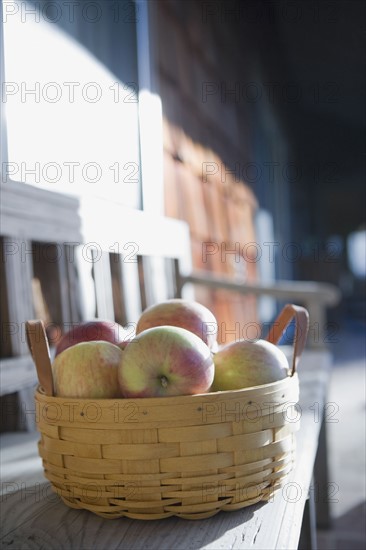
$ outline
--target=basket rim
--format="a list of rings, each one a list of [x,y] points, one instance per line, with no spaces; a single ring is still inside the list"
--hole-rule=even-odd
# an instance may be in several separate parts
[[[35,392],[37,399],[58,403],[71,402],[77,402],[81,404],[85,403],[96,402],[104,404],[108,406],[117,402],[132,402],[147,406],[166,406],[179,404],[186,404],[201,400],[216,401],[222,399],[231,399],[256,397],[267,394],[284,389],[290,385],[298,384],[298,375],[297,372],[281,380],[261,385],[232,390],[210,392],[188,395],[184,395],[157,397],[134,397],[129,398],[125,397],[105,398],[89,398],[58,396],[50,396],[46,394],[42,387],[38,385]]]

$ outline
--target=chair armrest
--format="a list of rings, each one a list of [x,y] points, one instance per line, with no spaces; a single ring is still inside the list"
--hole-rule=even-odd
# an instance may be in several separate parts
[[[178,280],[179,290],[186,284],[203,285],[211,288],[228,290],[242,294],[250,294],[258,296],[267,295],[279,300],[286,301],[300,302],[308,309],[312,326],[316,330],[319,337],[310,342],[310,347],[324,347],[324,341],[323,334],[326,328],[326,307],[333,306],[340,302],[341,294],[338,288],[333,285],[328,283],[309,281],[298,281],[282,280],[264,284],[258,283],[247,283],[243,281],[233,280],[226,277],[219,277],[209,272],[201,271],[195,271],[188,275],[181,275]]]

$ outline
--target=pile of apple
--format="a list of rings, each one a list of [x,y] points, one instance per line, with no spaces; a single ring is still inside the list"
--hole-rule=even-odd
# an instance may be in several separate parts
[[[187,395],[223,390],[239,389],[268,383],[283,379],[288,376],[288,362],[283,352],[273,344],[263,340],[239,340],[218,348],[217,341],[217,321],[210,310],[198,302],[179,299],[172,299],[149,307],[141,315],[136,327],[136,335],[128,340],[125,339],[125,330],[116,323],[97,320],[82,323],[65,334],[57,344],[55,358],[52,365],[55,391],[57,396],[81,398],[110,398],[121,397],[130,398]]]

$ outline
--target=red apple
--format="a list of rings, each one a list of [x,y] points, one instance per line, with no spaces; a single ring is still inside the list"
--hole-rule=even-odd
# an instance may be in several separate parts
[[[286,378],[289,373],[289,366],[288,361],[285,355],[277,346],[264,340],[251,341],[243,340],[239,340],[226,345],[219,350],[214,356],[215,370],[215,376],[211,391],[228,390],[232,390],[256,386],[273,382]]]
[[[128,398],[165,396],[188,395],[207,392],[212,383],[214,375],[214,366],[211,352],[207,345],[196,335],[182,327],[160,326],[144,330],[124,350],[119,369],[119,381],[123,396]]]
[[[80,342],[95,341],[106,341],[118,345],[124,342],[129,337],[131,337],[131,330],[129,332],[116,322],[96,319],[91,321],[81,322],[74,325],[69,331],[65,333],[56,345],[55,355],[57,355],[66,349]]]
[[[68,348],[59,354],[54,360],[52,367],[55,391],[56,396],[79,398],[112,398],[121,396],[118,380],[118,370],[121,359],[124,352],[117,346],[109,342],[101,341],[92,341],[88,342],[82,342]]]
[[[211,311],[203,305],[197,302],[180,299],[170,299],[148,307],[142,314],[137,324],[136,331],[136,335],[149,328],[160,326],[174,326],[184,328],[195,334],[203,340],[208,346],[211,349],[215,348],[217,340],[217,322],[215,317]]]

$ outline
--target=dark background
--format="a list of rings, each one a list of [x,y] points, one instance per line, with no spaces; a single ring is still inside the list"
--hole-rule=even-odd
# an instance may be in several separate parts
[[[285,84],[289,82],[297,83],[302,95],[295,102],[279,102],[278,110],[286,125],[287,135],[293,161],[302,171],[298,181],[291,186],[291,202],[292,206],[291,225],[294,240],[303,243],[308,252],[295,267],[294,276],[298,278],[332,281],[342,289],[344,297],[342,304],[345,314],[358,317],[365,314],[365,284],[350,274],[347,253],[347,236],[352,232],[365,226],[365,37],[365,3],[357,0],[345,1],[291,2],[294,21],[290,22],[284,18],[284,3],[276,2],[274,22],[270,27],[265,56],[269,73]],[[296,16],[299,12],[303,14],[302,18]]]
[[[349,233],[365,224],[365,46],[364,40],[365,26],[365,2],[356,0],[346,1],[325,1],[315,2],[302,0],[294,2],[272,2],[273,16],[267,27],[261,49],[263,61],[272,80],[279,83],[278,89],[290,91],[289,83],[294,83],[292,101],[278,93],[275,105],[285,124],[292,160],[301,173],[291,188],[293,210],[291,224],[295,240],[303,241],[311,237],[323,240],[337,234],[345,239]]]

